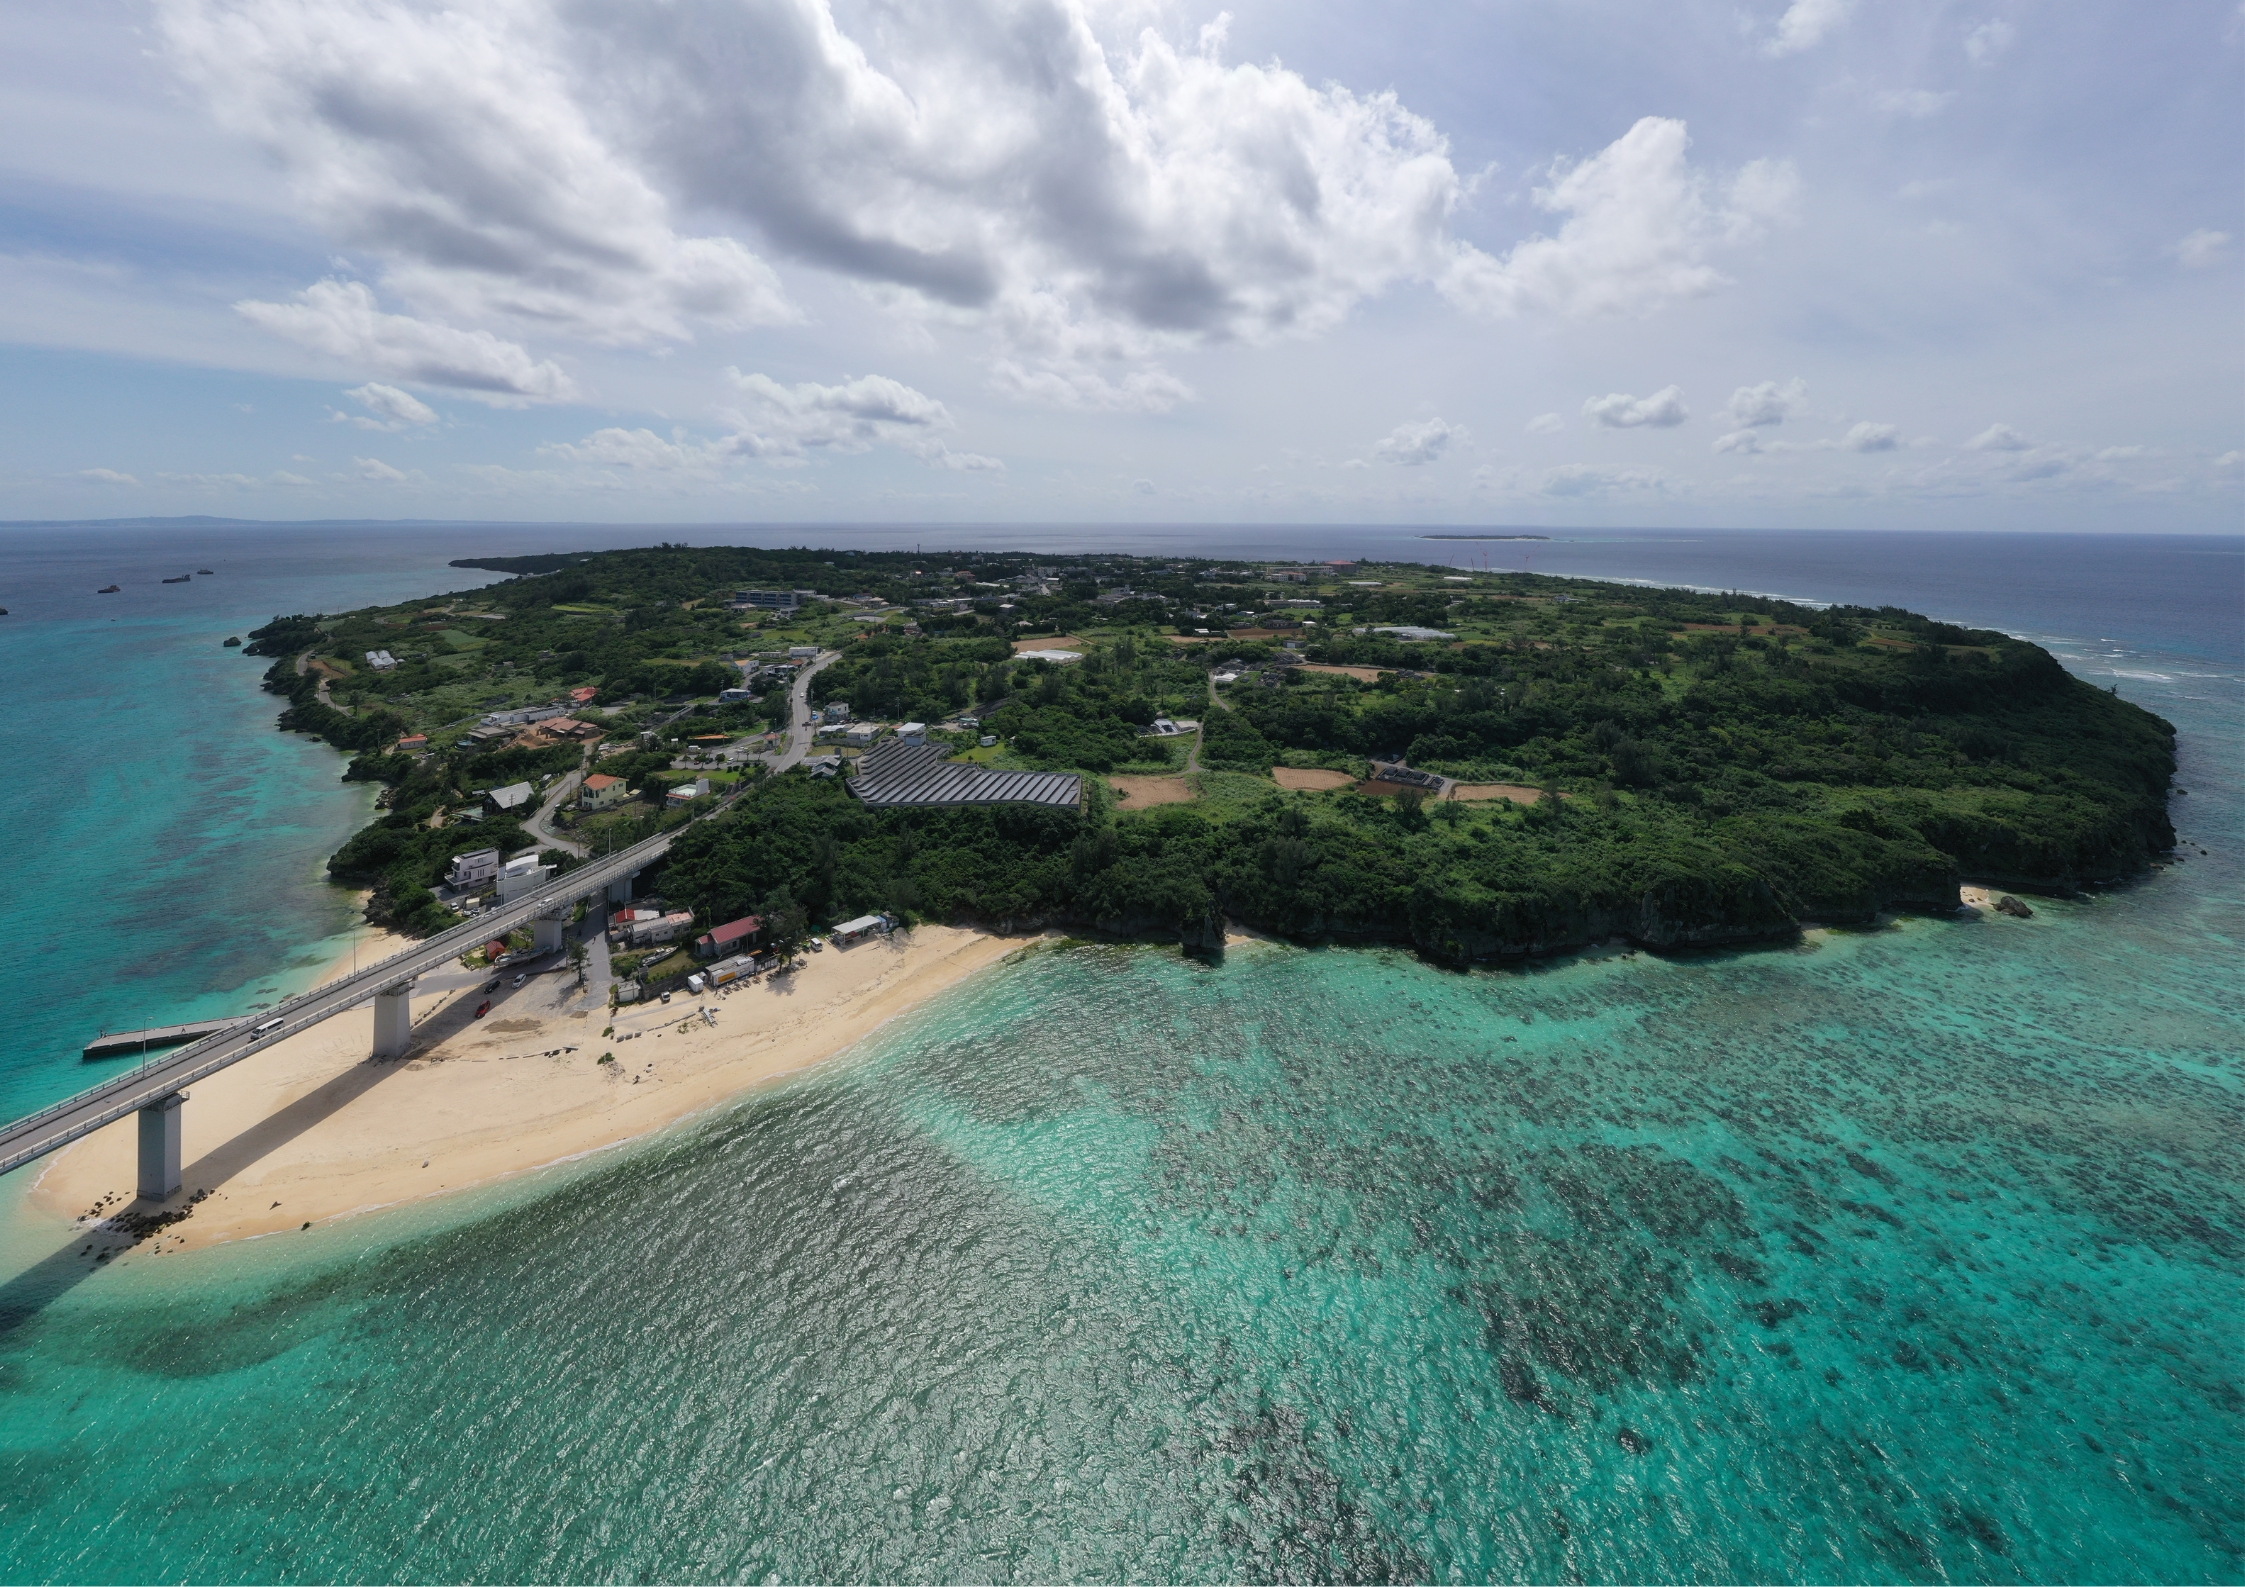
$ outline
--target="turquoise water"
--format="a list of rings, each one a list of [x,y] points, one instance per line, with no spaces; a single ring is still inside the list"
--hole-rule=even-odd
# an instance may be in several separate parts
[[[1447,1580],[2218,1581],[2245,1570],[2245,1329],[2240,866],[2245,830],[2237,665],[2229,635],[2176,634],[2168,647],[2053,632],[2071,665],[2154,705],[2183,726],[2185,864],[2087,901],[2036,900],[2034,920],[1911,921],[1762,952],[1661,959],[1614,950],[1514,971],[1440,972],[1396,953],[1250,946],[1209,967],[1157,948],[1032,952],[893,1025],[848,1061],[659,1138],[478,1196],[194,1256],[83,1269],[1,1184],[0,1573],[7,1580],[1443,1579]]]

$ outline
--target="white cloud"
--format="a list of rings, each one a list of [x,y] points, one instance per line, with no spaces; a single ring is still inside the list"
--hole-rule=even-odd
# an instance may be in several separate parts
[[[952,421],[943,403],[888,377],[871,374],[831,386],[807,382],[788,387],[762,374],[728,369],[725,374],[743,403],[725,414],[734,429],[733,447],[750,455],[764,457],[800,457],[808,448],[860,453],[879,443],[950,426]]]
[[[1530,419],[1524,427],[1524,433],[1535,435],[1549,435],[1561,433],[1566,428],[1562,416],[1555,412],[1548,412]]]
[[[1683,403],[1680,387],[1671,385],[1644,398],[1618,393],[1586,400],[1582,415],[1605,428],[1669,428],[1683,424],[1690,417]]]
[[[1966,443],[1968,449],[1978,451],[2023,451],[2032,448],[2035,443],[2006,424],[1996,423]]]
[[[352,415],[330,410],[331,420],[374,431],[392,432],[438,423],[438,414],[410,394],[392,386],[371,382],[343,393],[371,410],[370,415]]]
[[[786,386],[763,374],[725,371],[737,402],[721,414],[732,433],[703,441],[678,429],[669,440],[646,428],[605,427],[575,442],[553,443],[540,448],[541,454],[575,463],[647,473],[681,473],[711,479],[741,459],[759,459],[780,465],[800,464],[810,452],[863,453],[878,444],[891,444],[933,467],[966,472],[1004,471],[1001,459],[951,449],[933,433],[953,426],[943,403],[886,376],[868,375],[833,385],[808,383]]]
[[[412,476],[379,459],[363,457],[354,457],[353,462],[358,471],[358,477],[365,481],[383,483],[406,483]]]
[[[1724,282],[1705,256],[1718,243],[1748,241],[1790,208],[1797,185],[1791,165],[1758,160],[1743,168],[1720,199],[1710,202],[1706,180],[1688,166],[1685,123],[1647,116],[1599,154],[1570,167],[1554,168],[1552,183],[1534,194],[1540,208],[1567,216],[1555,235],[1529,237],[1499,259],[1463,247],[1439,285],[1455,302],[1498,317],[1534,310],[1576,317],[1608,313],[1644,314],[1673,301],[1707,293]]]
[[[1876,96],[1875,103],[1882,112],[1911,119],[1926,119],[1938,113],[1956,97],[1954,91],[1936,91],[1921,89],[1885,91]]]
[[[2192,232],[2180,240],[2173,248],[2174,255],[2184,267],[2194,269],[2210,267],[2220,262],[2227,252],[2230,236],[2225,232],[2203,228]]]
[[[1986,65],[2008,50],[2018,37],[2016,25],[2001,19],[1991,19],[1970,30],[1965,36],[1963,47],[1968,59],[1976,66]]]
[[[156,13],[174,66],[204,94],[220,121],[257,141],[282,170],[310,216],[335,240],[383,259],[385,287],[438,319],[507,318],[611,345],[687,338],[694,323],[739,328],[794,319],[770,269],[728,237],[681,237],[670,226],[670,203],[631,158],[632,127],[602,124],[633,64],[605,54],[590,32],[569,33],[558,5],[508,3],[428,7],[363,0],[161,0]],[[607,96],[590,91],[598,65],[615,71],[618,84]]]
[[[302,290],[294,303],[237,302],[234,309],[255,324],[345,361],[423,384],[450,388],[494,405],[570,401],[578,395],[574,382],[556,363],[534,360],[523,347],[482,330],[470,331],[380,311],[374,292],[361,282],[328,279]]]
[[[682,435],[676,440],[666,440],[646,428],[607,427],[573,443],[554,443],[539,448],[541,454],[592,465],[658,472],[713,469],[731,459],[731,449],[723,442],[693,442]]]
[[[91,468],[79,471],[74,477],[100,484],[138,486],[140,482],[134,475],[106,468]]]
[[[1772,57],[1780,57],[1804,51],[1818,44],[1845,20],[1852,8],[1852,0],[1793,0],[1779,20],[1775,34],[1763,47],[1763,53]]]
[[[1712,450],[1717,453],[1737,453],[1745,455],[1758,455],[1764,450],[1759,435],[1752,429],[1741,429],[1721,436],[1713,444]]]
[[[1771,380],[1736,389],[1725,405],[1724,413],[1729,423],[1743,429],[1781,424],[1791,411],[1805,399],[1806,383],[1796,378],[1782,385]]]
[[[1668,477],[1655,470],[1574,464],[1560,466],[1546,471],[1542,479],[1541,489],[1546,495],[1570,497],[1624,494],[1663,493],[1669,489]]]
[[[1898,428],[1892,424],[1861,421],[1852,426],[1841,442],[1847,449],[1861,453],[1896,450],[1901,443]]]
[[[1374,455],[1383,462],[1407,466],[1418,466],[1436,461],[1453,441],[1464,439],[1466,432],[1437,417],[1432,419],[1403,423],[1374,446]]]
[[[931,466],[966,472],[1004,472],[1006,466],[1002,460],[982,454],[955,451],[941,442],[922,441],[908,444],[906,449]]]

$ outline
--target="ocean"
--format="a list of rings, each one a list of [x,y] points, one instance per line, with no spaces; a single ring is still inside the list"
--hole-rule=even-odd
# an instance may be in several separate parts
[[[0,531],[0,675],[12,684],[4,810],[18,855],[0,963],[27,990],[0,1065],[0,1105],[17,1112],[84,1084],[87,1035],[287,992],[347,942],[348,900],[317,881],[320,860],[365,811],[331,751],[265,730],[277,705],[220,639],[267,617],[474,585],[449,556],[674,540],[1420,558],[1908,607],[2023,634],[2179,726],[2184,863],[2025,920],[1907,920],[1763,951],[1657,957],[1614,948],[1509,970],[1441,971],[1399,952],[1250,945],[1209,966],[1156,947],[1033,951],[921,1008],[839,1063],[647,1141],[468,1196],[178,1259],[79,1270],[21,1205],[27,1174],[0,1181],[0,1576],[10,1580],[954,1580],[2223,1581],[2245,1572],[2245,1192],[2238,1163],[2245,1026],[2245,542],[2173,538],[1558,531],[1549,543],[1420,541],[1401,529],[1043,530],[202,527]]]

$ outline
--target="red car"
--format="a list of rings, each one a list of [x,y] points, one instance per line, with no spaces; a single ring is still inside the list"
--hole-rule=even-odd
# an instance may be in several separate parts
[[[487,1014],[492,1005],[490,999],[485,999],[474,1011],[474,1018],[479,1019]]]

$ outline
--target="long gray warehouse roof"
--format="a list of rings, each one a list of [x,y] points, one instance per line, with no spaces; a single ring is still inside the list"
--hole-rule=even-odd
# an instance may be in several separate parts
[[[1081,801],[1081,778],[1075,774],[1004,771],[943,762],[945,747],[938,745],[884,747],[862,757],[849,787],[869,807],[940,806],[1023,802],[1058,807],[1076,807]]]

